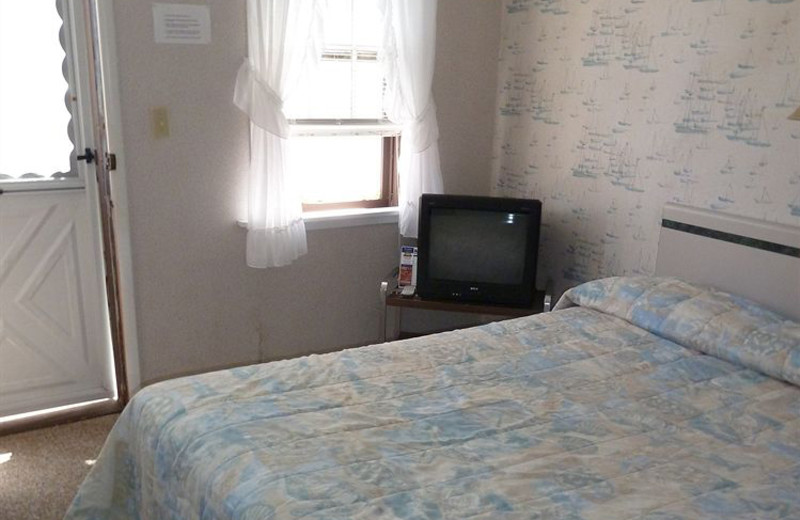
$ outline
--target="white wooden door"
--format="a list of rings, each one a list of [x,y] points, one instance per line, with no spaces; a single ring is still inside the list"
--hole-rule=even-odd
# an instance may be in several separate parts
[[[0,119],[0,140],[0,193],[0,418],[104,399],[118,398],[105,284],[98,192],[93,165],[78,159],[81,150],[94,148],[96,122],[92,108],[93,78],[89,64],[91,60],[88,12],[80,0],[63,0],[34,3],[53,10],[43,11],[0,0],[0,30],[14,30],[7,25],[12,17],[16,26],[28,28],[17,36],[23,40],[43,24],[50,28],[40,36],[52,46],[53,30],[56,44],[61,43],[63,63],[23,54],[38,43],[26,40],[17,50],[0,49]],[[11,100],[29,94],[21,89],[37,87],[33,77],[61,80],[66,91],[60,106],[43,99],[38,111],[15,115]],[[53,140],[41,139],[35,129],[24,137],[29,120],[46,121],[51,111],[65,110],[68,123],[62,130],[67,136],[57,134],[57,123]],[[52,172],[40,159],[58,139],[61,147],[68,136],[67,147],[60,160],[66,167]],[[19,73],[29,85],[15,85],[8,72],[15,60],[30,68]],[[56,67],[58,76],[39,75],[45,66]],[[39,106],[38,100],[28,100],[25,106]],[[35,144],[33,152],[25,148]],[[15,127],[9,123],[16,116]]]
[[[85,189],[15,192],[0,195],[0,339],[0,416],[113,397],[115,391],[108,328],[100,277],[103,272],[96,236],[90,216],[90,202]]]

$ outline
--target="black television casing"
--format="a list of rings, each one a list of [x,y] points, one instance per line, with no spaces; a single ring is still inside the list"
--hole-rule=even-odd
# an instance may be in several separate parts
[[[418,255],[417,294],[422,298],[525,307],[532,307],[535,288],[541,216],[541,201],[530,199],[423,194],[420,200]],[[479,256],[488,261],[462,265],[457,262],[472,262]],[[494,249],[487,249],[485,244],[494,244]],[[489,267],[482,272],[484,264]]]

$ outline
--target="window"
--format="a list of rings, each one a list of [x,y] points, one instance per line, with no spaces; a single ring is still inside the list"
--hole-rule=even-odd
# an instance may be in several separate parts
[[[62,20],[54,2],[11,2],[1,1],[0,6],[0,107],[0,183],[61,179],[75,176],[73,145],[70,135],[72,101],[68,95],[68,85],[63,66],[66,55],[58,34],[62,27]],[[20,20],[35,20],[35,23],[20,23]]]
[[[289,169],[294,178],[299,179],[304,211],[360,207],[384,207],[396,204],[396,166],[399,146],[398,129],[390,123],[383,112],[384,79],[382,67],[378,60],[378,50],[381,44],[381,16],[375,3],[361,0],[339,0],[329,3],[324,17],[325,29],[323,48],[317,66],[309,69],[294,93],[287,101],[285,110],[293,129],[289,140],[290,158]]]

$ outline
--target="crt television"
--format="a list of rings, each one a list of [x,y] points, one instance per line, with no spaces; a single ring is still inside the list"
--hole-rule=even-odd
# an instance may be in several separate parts
[[[541,213],[541,202],[537,200],[472,196],[423,194],[420,201],[417,293],[423,298],[456,300],[469,302],[532,307],[535,287]]]

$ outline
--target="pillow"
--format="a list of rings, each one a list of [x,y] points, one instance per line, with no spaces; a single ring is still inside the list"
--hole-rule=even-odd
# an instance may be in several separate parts
[[[679,344],[738,364],[800,386],[800,325],[762,307],[752,301],[711,288],[695,285],[673,278],[641,277],[614,277],[589,282],[568,290],[557,303],[555,310],[576,306],[588,307],[623,319],[650,332]]]

